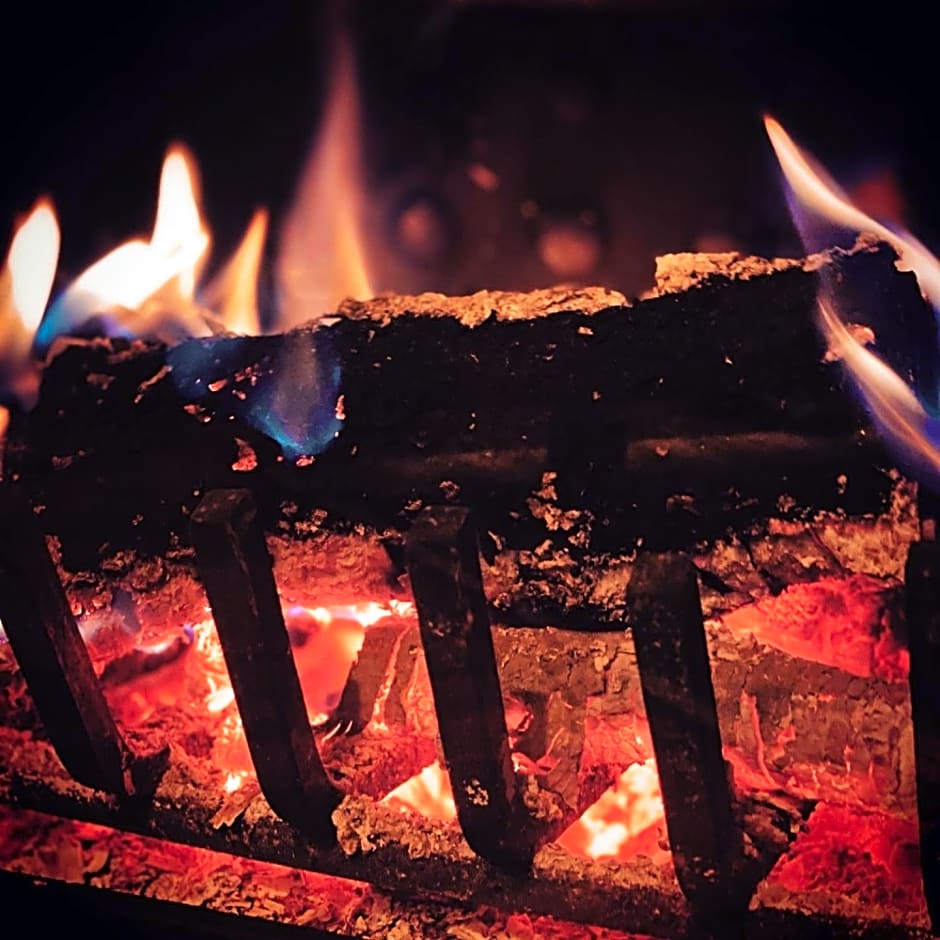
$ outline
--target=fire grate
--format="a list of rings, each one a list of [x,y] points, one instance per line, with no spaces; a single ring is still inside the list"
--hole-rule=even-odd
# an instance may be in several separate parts
[[[454,903],[544,913],[598,925],[630,928],[665,937],[706,935],[731,924],[777,937],[824,929],[827,936],[898,936],[899,927],[748,905],[766,868],[743,854],[741,814],[729,791],[695,569],[679,552],[640,554],[625,599],[659,773],[675,875],[654,870],[640,859],[614,868],[572,858],[550,843],[567,820],[527,795],[513,767],[473,523],[467,510],[458,506],[426,507],[407,536],[406,554],[443,750],[451,776],[460,831],[444,836],[427,820],[399,817],[367,798],[339,793],[324,770],[305,710],[269,556],[249,490],[207,493],[192,519],[192,536],[258,780],[268,805],[256,802],[232,825],[219,825],[213,794],[169,792],[175,768],[166,751],[140,754],[117,732],[28,501],[18,487],[6,483],[0,492],[5,530],[19,532],[16,546],[5,540],[1,560],[0,614],[27,684],[65,773],[49,750],[42,777],[19,774],[14,754],[2,779],[6,798],[19,805],[194,845],[368,882],[399,893],[451,898]],[[938,657],[935,611],[940,570],[933,542],[914,543],[907,566],[912,698],[921,832],[937,832],[935,742],[940,726],[929,685]],[[930,834],[921,847],[928,910],[936,918],[937,862]]]
[[[0,611],[29,704],[0,725],[0,793],[16,806],[364,883],[421,900],[538,913],[673,938],[714,934],[735,923],[746,933],[921,936],[936,908],[936,712],[929,683],[937,661],[933,508],[900,475],[841,384],[812,321],[823,276],[865,325],[878,307],[898,311],[890,346],[906,374],[932,312],[888,245],[862,240],[855,248],[801,261],[744,261],[705,276],[710,259],[667,259],[659,292],[631,307],[602,289],[391,298],[347,305],[324,326],[253,338],[214,337],[177,344],[78,339],[48,361],[38,404],[8,436],[0,503]],[[346,684],[315,721],[302,661],[291,603],[312,619],[333,578],[358,599],[364,585],[415,604],[417,619],[369,626]],[[828,895],[790,855],[818,820],[836,852],[846,821],[818,809],[848,792],[884,829],[870,836],[906,876],[898,905]],[[165,663],[211,636],[215,688],[199,702],[236,723],[245,769],[214,762],[216,724],[199,727],[202,714],[140,730],[116,707],[115,684]],[[661,804],[645,855],[575,854],[565,840],[627,763],[657,783]],[[454,797],[451,816],[401,814],[392,796],[436,759]],[[257,415],[331,435],[332,446],[288,460]],[[92,656],[78,629],[92,610],[129,625],[116,658]],[[774,634],[811,612],[829,633],[850,626],[844,662],[795,632],[783,646]],[[297,397],[317,413],[285,411],[277,389],[298,372],[316,380]],[[380,702],[383,720],[404,712],[420,726],[365,741]],[[918,813],[926,910],[915,855]],[[760,309],[772,341],[748,328]],[[289,579],[271,546],[290,547]],[[780,862],[789,863],[788,883],[768,881]],[[413,368],[442,359],[452,371]]]

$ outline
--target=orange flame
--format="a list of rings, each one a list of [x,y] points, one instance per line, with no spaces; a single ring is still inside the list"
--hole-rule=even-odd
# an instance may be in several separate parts
[[[192,336],[205,336],[220,329],[248,335],[260,332],[256,292],[268,221],[267,212],[259,209],[231,260],[196,301],[197,281],[212,241],[200,210],[197,164],[181,144],[168,149],[161,175],[155,224],[149,241],[138,238],[124,242],[83,271],[46,312],[37,334],[38,347],[45,351],[59,334],[73,332],[91,320],[99,320],[109,333],[173,343]],[[364,299],[373,295],[367,275],[360,226],[364,189],[361,156],[359,102],[353,54],[347,37],[337,39],[328,99],[322,123],[293,207],[285,223],[277,266],[281,329],[333,311],[345,296]],[[52,274],[18,281],[27,333],[42,318]],[[5,305],[0,307],[0,341],[9,320]],[[54,257],[58,254],[58,233],[56,228]]]
[[[788,183],[797,199],[805,206],[837,225],[860,232],[871,232],[894,248],[906,269],[915,272],[922,291],[935,308],[940,308],[940,261],[910,233],[895,231],[871,218],[852,203],[826,171],[807,153],[800,149],[779,123],[771,116],[765,114],[764,121],[767,133]]]
[[[836,313],[829,298],[821,297],[819,301],[819,323],[830,348],[845,364],[858,386],[873,416],[894,446],[936,472],[940,470],[940,421],[927,413],[914,391],[897,373],[864,346]],[[893,231],[870,217],[853,204],[815,160],[799,148],[775,119],[765,115],[766,130],[792,192],[802,205],[835,225],[861,232],[871,232],[891,245],[900,257],[899,268],[914,271],[924,297],[940,311],[940,261],[910,233]]]
[[[44,198],[37,201],[29,214],[15,231],[4,267],[0,273],[0,390],[12,394],[24,408],[30,409],[37,398],[40,378],[39,365],[31,356],[35,331],[41,320],[51,289],[57,265],[60,242],[59,227],[51,201]],[[10,418],[9,412],[4,406],[0,411],[0,470],[2,470],[2,447],[5,440]]]
[[[12,363],[27,356],[50,294],[57,264],[60,244],[60,233],[54,209],[49,199],[43,198],[36,202],[30,213],[16,229],[0,279],[0,361]]]
[[[343,298],[367,299],[373,294],[368,278],[360,226],[364,189],[361,155],[360,110],[353,53],[347,37],[343,36],[337,41],[326,111],[292,208],[283,229],[277,269],[281,323],[290,327],[333,311]]]
[[[200,215],[196,165],[190,154],[180,144],[169,148],[162,170],[155,224],[150,242],[135,238],[123,243],[86,269],[69,287],[50,309],[49,335],[42,337],[47,345],[58,333],[74,329],[93,316],[107,314],[116,318],[118,331],[137,337],[150,337],[172,341],[187,336],[207,335],[209,330],[203,315],[194,300],[195,281],[209,248],[210,237]]]
[[[245,335],[255,335],[261,333],[257,302],[257,285],[268,224],[268,213],[261,208],[254,215],[238,248],[228,263],[203,293],[202,299],[206,306],[215,313],[227,330]]]

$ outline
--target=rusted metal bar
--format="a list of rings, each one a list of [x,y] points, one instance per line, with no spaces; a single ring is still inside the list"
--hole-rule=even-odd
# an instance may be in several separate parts
[[[934,933],[940,931],[940,682],[940,544],[933,539],[911,543],[905,569],[906,605],[910,658],[909,676],[913,725],[921,863],[926,901]]]
[[[330,815],[342,797],[327,776],[316,747],[286,629],[274,577],[272,564],[251,492],[244,489],[221,489],[208,492],[192,515],[191,533],[197,556],[197,568],[207,592],[258,780],[266,799],[276,813],[319,842],[336,838]]]
[[[56,752],[68,772],[81,784],[124,798],[149,796],[153,791],[168,761],[167,746],[143,754],[132,749],[122,736],[109,709],[40,528],[26,494],[12,484],[0,485],[0,618],[42,723]]]
[[[444,757],[449,771],[460,826],[470,847],[482,857],[499,866],[512,869],[527,869],[531,863],[537,839],[535,824],[522,801],[512,762],[501,692],[480,569],[476,533],[466,508],[431,506],[418,516],[406,539],[406,559],[419,617],[421,638],[427,662]]]
[[[734,819],[729,785],[723,755],[696,574],[690,559],[675,553],[638,555],[627,591],[628,616],[634,639],[644,701],[655,752],[666,815],[667,828],[678,880],[689,902],[704,918],[746,910],[749,893],[739,876],[743,855],[742,837]]]

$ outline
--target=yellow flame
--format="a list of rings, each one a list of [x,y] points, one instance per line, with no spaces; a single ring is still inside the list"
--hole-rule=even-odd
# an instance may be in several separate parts
[[[906,232],[896,232],[873,219],[850,202],[848,198],[808,154],[800,149],[779,123],[769,115],[764,115],[765,128],[789,185],[801,203],[840,226],[862,232],[871,232],[892,246],[907,269],[915,272],[922,291],[935,308],[940,308],[940,261],[912,235]]]
[[[633,763],[620,775],[614,785],[558,838],[557,843],[575,854],[597,859],[606,858],[629,857],[631,841],[664,822],[664,811],[655,759],[650,757],[646,761]]]
[[[337,42],[329,93],[325,114],[293,205],[281,234],[281,246],[277,264],[280,314],[283,326],[289,327],[333,311],[343,298],[368,299],[373,293],[367,273],[360,223],[364,194],[363,172],[361,168],[360,109],[353,53],[347,37],[341,37]]]
[[[845,363],[889,442],[934,469],[940,468],[940,450],[934,442],[940,435],[940,422],[927,413],[911,387],[895,372],[865,346],[837,314],[828,298],[822,296],[819,300],[819,323],[831,351]],[[940,309],[940,261],[910,233],[892,231],[854,206],[810,156],[801,150],[773,117],[765,116],[765,126],[787,181],[797,199],[805,206],[837,225],[862,232],[871,232],[891,245],[900,257],[900,266],[915,273],[924,296],[936,309]]]
[[[60,245],[60,235],[55,213],[50,200],[43,198],[36,202],[32,210],[15,231],[0,279],[0,361],[7,369],[15,368],[28,357],[34,333],[43,315],[55,275]]]
[[[123,243],[89,267],[72,283],[57,303],[61,308],[64,322],[57,328],[61,331],[76,326],[95,314],[118,313],[123,331],[135,336],[176,339],[183,335],[206,335],[209,331],[202,314],[193,299],[195,280],[210,245],[210,236],[201,219],[198,201],[197,168],[192,157],[180,144],[169,149],[162,168],[155,225],[150,241],[133,239]]]
[[[30,335],[35,332],[45,310],[51,290],[57,264],[60,245],[60,234],[55,212],[50,200],[41,197],[36,203],[27,218],[17,230],[12,241],[6,264],[11,278],[11,299],[13,311]]]
[[[237,250],[223,270],[219,273],[202,295],[205,305],[212,310],[227,330],[245,335],[256,335],[261,332],[257,301],[257,290],[258,278],[268,226],[268,212],[260,208],[254,215]]]
[[[41,197],[15,231],[5,263],[0,273],[0,389],[18,400],[21,406],[27,409],[33,408],[38,395],[41,367],[32,354],[35,333],[44,313],[55,275],[60,245],[59,227],[51,201]],[[5,438],[6,425],[0,429],[0,446]]]

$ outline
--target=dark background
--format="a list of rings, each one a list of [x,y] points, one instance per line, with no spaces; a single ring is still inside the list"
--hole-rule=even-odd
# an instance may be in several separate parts
[[[799,251],[759,115],[768,109],[847,186],[872,178],[913,231],[935,249],[940,239],[940,193],[933,143],[937,112],[931,31],[912,7],[778,3],[684,2],[386,2],[347,3],[361,68],[370,198],[368,237],[379,289],[466,291],[482,287],[529,288],[561,280],[542,255],[540,238],[557,223],[587,230],[599,256],[581,278],[636,293],[650,282],[655,253],[731,246],[759,253]],[[269,251],[316,129],[329,50],[329,4],[295,1],[168,3],[51,8],[29,3],[5,14],[2,68],[7,128],[0,188],[0,223],[6,231],[39,193],[52,194],[64,230],[60,282],[129,235],[146,233],[152,224],[159,168],[168,142],[186,141],[201,164],[205,212],[214,237],[213,265],[234,247],[255,206],[267,205],[274,215]],[[415,203],[431,206],[437,225],[430,249],[414,253],[395,232],[399,214]],[[467,168],[477,161],[496,172],[500,185],[490,193],[472,182]]]

